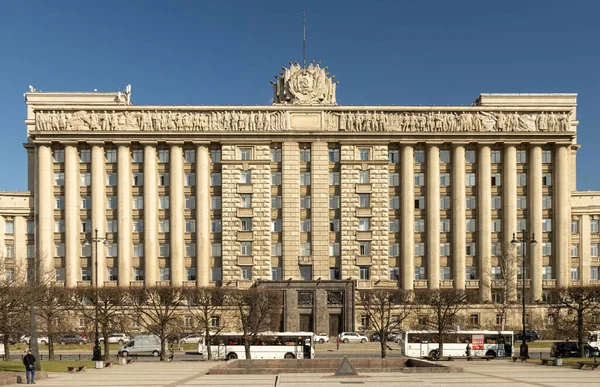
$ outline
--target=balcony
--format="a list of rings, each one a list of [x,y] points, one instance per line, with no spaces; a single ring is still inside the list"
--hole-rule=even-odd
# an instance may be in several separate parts
[[[449,280],[440,280],[439,284],[440,288],[453,288],[453,280],[451,279]]]
[[[542,280],[542,287],[545,288],[555,288],[556,286],[556,280],[554,279],[549,279],[545,280]]]
[[[90,287],[91,285],[91,281],[77,281],[77,286],[82,287]]]
[[[301,265],[312,265],[313,263],[313,257],[311,256],[299,256],[298,259],[298,264]]]
[[[196,285],[196,281],[183,281],[182,286],[185,287],[195,287]]]
[[[361,241],[368,241],[372,240],[372,232],[370,231],[357,231],[356,234],[356,240]]]
[[[373,289],[373,282],[369,280],[358,280],[357,283],[357,289]]]
[[[240,266],[251,266],[254,264],[252,256],[238,256],[237,259],[237,265]]]
[[[252,280],[237,280],[236,284],[238,289],[249,289],[252,285]]]
[[[237,234],[237,240],[241,242],[244,241],[253,241],[253,232],[251,231],[238,231]]]
[[[525,287],[527,288],[531,286],[531,280],[529,279],[525,279]],[[519,279],[518,278],[517,283],[518,288],[522,288],[523,286],[523,280]]]
[[[104,281],[104,286],[107,287],[116,287],[118,286],[117,281]]]
[[[356,208],[356,217],[371,217],[372,215],[372,208]]]
[[[428,285],[428,280],[414,280],[414,288],[417,289],[427,289]]]
[[[570,282],[570,286],[581,286],[583,285],[582,280],[571,280]]]
[[[253,217],[253,208],[238,208],[237,211],[237,217]]]
[[[356,256],[355,261],[356,266],[368,266],[372,265],[372,257],[370,256]]]
[[[171,281],[169,280],[160,280],[156,282],[156,286],[159,287],[167,287],[171,286]]]
[[[144,281],[130,281],[130,287],[143,287],[144,285]]]
[[[358,183],[360,184],[356,184],[356,193],[359,194],[368,194],[372,193],[372,185],[369,183]]]
[[[252,194],[253,192],[253,184],[246,184],[241,183],[237,184],[237,193],[240,194]]]
[[[479,280],[466,280],[466,282],[465,284],[467,289],[479,289]]]

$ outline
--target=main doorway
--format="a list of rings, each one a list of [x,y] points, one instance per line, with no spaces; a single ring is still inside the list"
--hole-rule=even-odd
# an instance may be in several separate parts
[[[329,336],[337,337],[342,331],[342,319],[340,314],[330,314],[329,317]]]

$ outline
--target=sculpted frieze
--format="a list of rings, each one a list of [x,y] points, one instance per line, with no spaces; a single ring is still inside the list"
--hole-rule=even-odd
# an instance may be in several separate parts
[[[36,130],[43,131],[152,131],[233,132],[273,132],[290,130],[289,111],[285,110],[266,111],[256,110],[249,111],[233,110],[196,111],[192,112],[155,110],[123,111],[82,111],[37,111],[36,116]],[[561,132],[572,131],[570,112],[509,112],[487,111],[426,112],[418,111],[329,111],[323,113],[321,130],[328,131],[355,132]]]

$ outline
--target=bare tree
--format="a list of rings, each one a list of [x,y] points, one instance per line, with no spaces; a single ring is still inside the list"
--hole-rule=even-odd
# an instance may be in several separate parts
[[[69,290],[61,286],[55,285],[40,284],[35,290],[39,292],[36,296],[37,306],[36,304],[37,316],[41,323],[42,331],[46,333],[48,337],[49,360],[54,360],[54,345],[58,340],[60,334],[73,329],[73,319],[69,318],[71,313],[70,308],[70,303],[71,295]],[[30,344],[34,339],[33,335],[30,339]]]
[[[585,345],[586,341],[584,335],[587,330],[593,330],[597,324],[592,324],[592,316],[596,314],[600,311],[600,286],[575,286],[571,287],[554,288],[550,292],[550,310],[555,316],[555,324],[562,333],[568,335],[576,330],[576,333],[579,346],[579,356],[584,358],[585,352]]]
[[[160,361],[166,360],[166,353],[168,341],[171,335],[179,332],[181,326],[181,322],[178,314],[185,302],[185,297],[182,288],[169,286],[154,286],[130,290],[129,302],[133,310],[135,316],[139,316],[139,324],[148,332],[159,337],[161,347],[160,354]]]
[[[419,315],[424,317],[421,323],[427,328],[436,332],[439,345],[439,355],[443,356],[443,349],[444,335],[456,330],[455,326],[459,312],[465,308],[469,302],[469,298],[464,290],[456,289],[437,289],[433,290],[421,290],[415,292],[415,302],[418,306],[417,309]]]
[[[245,348],[245,354],[247,359],[251,359],[250,345],[256,338],[258,333],[271,330],[276,330],[280,323],[281,309],[283,298],[281,292],[263,287],[255,286],[247,290],[232,290],[228,298],[229,304],[236,312],[238,326],[243,335]]]
[[[519,264],[520,260],[516,253],[516,247],[509,243],[498,248],[493,259],[498,259],[494,266],[499,267],[499,272],[495,273],[483,273],[482,279],[487,287],[498,292],[497,299],[493,297],[491,301],[496,313],[501,319],[501,330],[505,330],[508,312],[516,306],[516,292],[518,281]]]
[[[208,359],[212,360],[211,346],[213,338],[224,328],[224,323],[216,326],[212,323],[213,317],[218,316],[222,308],[228,301],[228,290],[221,287],[202,287],[198,288],[188,288],[184,290],[188,308],[197,320],[199,329],[204,335],[204,342],[206,343],[208,354]]]
[[[0,332],[5,350],[5,360],[10,361],[10,348],[9,343],[13,340],[17,340],[25,331],[26,325],[23,323],[28,320],[27,308],[31,294],[28,290],[23,281],[23,268],[16,264],[13,259],[5,258],[0,255]]]
[[[369,318],[369,322],[373,329],[380,337],[381,357],[385,359],[387,351],[387,345],[386,341],[388,334],[394,330],[400,329],[404,320],[411,314],[414,308],[413,297],[412,292],[397,288],[364,290],[359,293],[361,305]]]
[[[128,297],[128,292],[126,289],[114,287],[104,287],[96,289],[91,287],[80,287],[73,290],[72,297],[72,301],[76,309],[89,321],[93,324],[96,320],[96,308],[98,313],[97,317],[99,330],[104,339],[104,361],[110,360],[110,347],[108,341],[108,336],[116,331],[123,331],[129,321],[124,315],[124,309],[126,305]]]

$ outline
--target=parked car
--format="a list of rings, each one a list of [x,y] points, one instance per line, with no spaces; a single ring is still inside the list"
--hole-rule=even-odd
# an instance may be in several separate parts
[[[534,330],[525,330],[525,338],[527,342],[533,342],[540,339],[538,332]],[[523,333],[522,331],[515,331],[514,336],[514,341],[522,341]]]
[[[387,336],[387,341],[394,342],[399,342],[402,336],[402,333],[400,332],[390,332]]]
[[[373,333],[372,335],[371,333],[370,340],[372,342],[380,342],[381,340],[381,338],[379,334],[377,333]]]
[[[68,344],[77,344],[81,345],[89,343],[88,342],[88,338],[83,334],[66,334],[59,337],[59,343],[63,345]]]
[[[178,342],[181,344],[198,344],[199,340],[204,336],[201,334],[192,334],[184,337]]]
[[[14,345],[18,342],[12,337],[9,337],[8,344],[10,345]],[[4,339],[4,335],[2,334],[0,334],[0,343],[3,343]]]
[[[314,334],[313,336],[313,340],[315,343],[319,343],[321,344],[329,342],[329,338],[328,334],[324,333],[320,333],[318,334]]]
[[[44,336],[38,336],[37,341],[39,345],[47,345],[49,341],[48,337]],[[29,345],[30,341],[30,336],[21,336],[20,341],[20,342],[24,344]]]
[[[113,333],[115,334],[110,334],[108,337],[108,343],[112,344],[117,343],[121,345],[125,344],[126,342],[130,341],[130,337],[127,335],[123,333]],[[102,343],[104,342],[104,337],[99,337],[99,342]]]
[[[566,341],[562,342],[554,342],[551,347],[550,354],[551,357],[579,357],[579,346],[577,342]],[[586,358],[590,356],[591,348],[588,344],[585,344],[584,353]]]
[[[369,341],[369,339],[365,336],[355,332],[342,332],[339,336],[341,342],[345,343],[356,342],[364,343]]]

